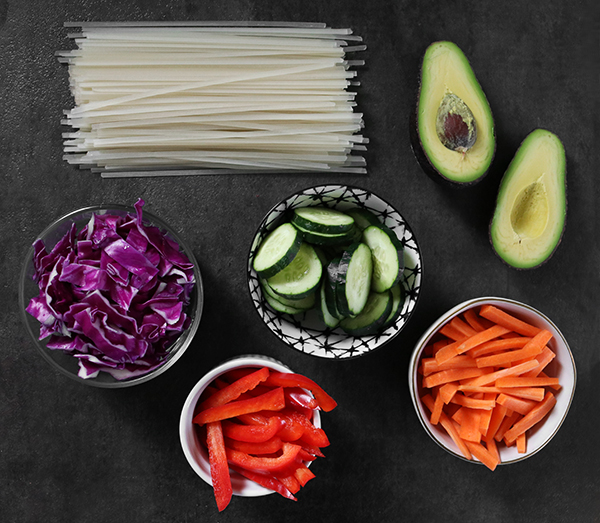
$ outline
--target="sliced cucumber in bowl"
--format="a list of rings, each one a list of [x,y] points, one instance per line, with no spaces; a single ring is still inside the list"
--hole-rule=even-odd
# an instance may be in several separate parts
[[[345,316],[354,316],[359,315],[366,303],[371,285],[371,279],[373,270],[372,265],[372,255],[368,246],[363,243],[355,243],[346,250],[341,257],[337,267],[336,295],[338,308],[340,312]]]
[[[289,223],[284,223],[275,229],[264,239],[256,253],[253,263],[253,267],[259,277],[265,279],[269,278],[280,272],[292,262],[298,253],[303,240],[303,238],[298,229]]]
[[[389,317],[392,306],[393,299],[390,291],[386,291],[382,293],[371,291],[364,307],[360,314],[354,317],[348,317],[341,320],[340,327],[347,333],[356,336],[372,335],[378,332]]]
[[[311,293],[304,297],[295,299],[287,298],[276,293],[265,280],[261,280],[261,283],[264,293],[269,295],[272,298],[276,300],[285,306],[301,311],[305,311],[309,310],[315,306],[317,297],[316,298],[317,291]]]
[[[272,295],[272,291],[268,291],[268,284],[262,280],[261,285],[263,291],[263,295],[268,305],[275,311],[291,315],[300,314],[306,311],[306,310],[287,305],[283,303]]]
[[[316,291],[322,277],[323,269],[321,261],[314,249],[309,243],[303,241],[296,256],[290,264],[270,278],[267,279],[267,283],[276,294],[283,297],[293,299],[300,299],[305,297]]]
[[[354,219],[347,214],[328,207],[317,206],[315,207],[302,207],[294,209],[294,212],[291,223],[306,231],[321,234],[334,235],[346,233],[352,229],[354,225]]]
[[[403,250],[399,242],[394,242],[390,236],[384,229],[377,225],[371,225],[364,230],[362,238],[365,243],[370,249],[372,253],[373,263],[373,274],[371,282],[372,287],[375,292],[383,292],[389,290],[399,281],[404,269],[403,256]]]

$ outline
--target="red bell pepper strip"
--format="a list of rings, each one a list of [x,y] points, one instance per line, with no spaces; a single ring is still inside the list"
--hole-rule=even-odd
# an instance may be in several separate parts
[[[310,445],[305,442],[301,439],[295,443],[301,445],[303,450],[312,455],[317,457],[321,457],[324,458],[325,456],[321,449],[318,447]]]
[[[319,409],[319,405],[315,398],[311,395],[305,390],[301,388],[297,387],[286,387],[284,391],[286,398],[286,402],[291,406],[296,407],[300,407],[307,410],[314,410]]]
[[[296,502],[297,500],[293,494],[285,484],[273,475],[260,473],[252,471],[239,467],[232,467],[232,469],[241,475],[255,482],[260,485]]]
[[[239,421],[247,425],[265,425],[269,423],[270,416],[268,417],[263,414],[265,413],[256,412],[251,413],[243,414],[236,417]]]
[[[228,385],[221,388],[201,403],[198,407],[198,411],[202,411],[214,407],[226,404],[238,398],[243,393],[254,388],[260,383],[267,379],[269,373],[269,369],[264,367],[241,378]]]
[[[290,408],[286,408],[279,412],[278,416],[293,420],[294,422],[303,427],[303,432],[300,437],[301,441],[320,448],[328,446],[330,443],[323,429],[315,427],[312,422],[300,413]]]
[[[240,415],[265,410],[270,411],[283,409],[285,406],[284,390],[280,387],[265,394],[245,400],[235,401],[221,405],[209,408],[200,412],[194,417],[193,422],[197,424],[202,425],[210,422],[233,418]]]
[[[269,472],[283,470],[291,464],[297,461],[297,457],[301,447],[290,443],[284,442],[282,446],[282,454],[275,457],[263,456],[259,457],[250,455],[246,453],[229,448],[226,448],[227,459],[231,465],[257,472]]]
[[[306,465],[302,464],[295,469],[294,475],[300,484],[301,486],[305,486],[307,482],[315,477],[315,475]]]
[[[287,373],[271,371],[268,378],[264,383],[271,386],[278,387],[300,387],[311,391],[321,409],[327,412],[331,411],[337,406],[337,402],[320,386],[312,380],[302,375],[293,373]]]
[[[301,488],[301,485],[292,473],[285,475],[277,475],[278,478],[286,487],[292,494],[296,494]]]
[[[250,442],[238,441],[230,439],[226,439],[226,447],[249,454],[256,455],[262,455],[273,454],[277,452],[282,448],[283,442],[279,437],[275,437],[263,442]]]
[[[224,510],[230,502],[232,495],[232,488],[223,436],[220,421],[206,424],[207,446],[208,450],[212,484],[217,505],[219,511]]]
[[[251,442],[257,443],[266,441],[274,437],[282,426],[282,423],[278,417],[274,416],[267,419],[265,424],[247,425],[236,423],[226,420],[223,421],[223,431],[225,436],[238,441]]]
[[[300,453],[299,451],[298,457],[304,462],[311,462],[315,460],[316,460],[316,456],[308,452],[305,448],[301,448]]]

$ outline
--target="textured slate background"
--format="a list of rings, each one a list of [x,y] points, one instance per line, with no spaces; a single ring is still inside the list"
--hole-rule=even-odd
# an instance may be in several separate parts
[[[600,522],[599,335],[599,201],[598,10],[594,1],[404,1],[194,0],[0,1],[0,313],[0,520],[4,522],[228,522],[384,521],[437,522]],[[66,71],[53,54],[69,46],[63,22],[69,20],[261,20],[320,21],[336,27],[351,27],[367,43],[366,67],[360,70],[359,109],[365,114],[369,169],[367,176],[243,176],[111,181],[71,168],[61,159],[61,112],[72,105]],[[205,314],[193,346],[179,364],[156,380],[133,389],[109,391],[80,386],[55,372],[37,355],[21,323],[17,303],[17,278],[27,247],[52,219],[75,208],[106,202],[132,204],[139,196],[146,200],[148,210],[170,223],[191,245],[200,262],[206,290]],[[316,183],[347,182],[373,190],[398,208],[411,225],[422,247],[425,273],[419,309],[404,332],[382,349],[352,362],[322,360],[286,349],[261,323],[249,300],[244,269],[253,230],[271,205],[296,190]],[[506,296],[529,303],[551,317],[569,340],[578,368],[578,388],[570,414],[557,436],[543,451],[525,462],[499,468],[494,473],[451,457],[435,445],[422,430],[410,402],[407,384],[408,359],[415,341],[436,317],[462,300],[483,295]],[[256,499],[235,498],[225,512],[218,515],[210,488],[191,471],[180,449],[177,428],[180,409],[190,389],[203,374],[223,359],[250,351],[273,356],[322,383],[340,403],[323,421],[333,444],[314,469],[317,475],[294,504],[275,495]],[[498,143],[496,158],[488,177],[480,186],[460,192],[441,188],[424,175],[415,161],[408,141],[408,116],[413,105],[419,64],[425,46],[437,39],[454,40],[469,57],[494,111]],[[567,150],[569,211],[563,243],[551,261],[535,271],[517,272],[502,265],[489,246],[486,233],[499,180],[522,139],[537,126],[559,134]]]

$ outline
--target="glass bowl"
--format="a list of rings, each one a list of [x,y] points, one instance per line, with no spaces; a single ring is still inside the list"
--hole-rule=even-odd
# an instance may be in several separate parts
[[[185,311],[190,320],[189,325],[169,347],[167,355],[158,366],[147,372],[125,379],[117,379],[106,372],[99,372],[96,377],[84,378],[78,375],[80,369],[77,359],[66,351],[47,348],[48,338],[40,340],[40,322],[25,310],[32,298],[38,295],[39,289],[34,279],[34,246],[30,247],[25,257],[19,284],[19,303],[24,324],[39,354],[56,370],[68,377],[86,385],[105,388],[122,388],[144,383],[160,375],[173,366],[181,357],[189,346],[199,326],[203,308],[203,286],[199,266],[191,250],[168,224],[144,210],[143,215],[143,224],[157,227],[168,238],[174,240],[193,265],[193,270],[195,283],[190,295],[190,301]],[[51,223],[37,238],[43,241],[49,251],[67,234],[74,223],[78,232],[88,224],[93,215],[135,216],[135,208],[121,205],[96,205],[73,211]]]
[[[289,347],[304,353],[323,358],[347,359],[361,356],[386,344],[401,332],[415,311],[420,293],[423,268],[421,253],[416,238],[409,225],[400,213],[380,197],[365,189],[342,185],[321,185],[308,188],[291,195],[274,206],[262,220],[252,241],[247,264],[247,275],[250,294],[254,307],[269,330]],[[339,328],[332,329],[325,326],[314,309],[301,314],[291,315],[274,311],[266,302],[260,281],[253,267],[254,256],[265,237],[282,222],[292,209],[309,206],[324,206],[343,211],[354,209],[367,209],[378,217],[381,222],[394,231],[404,248],[404,271],[401,281],[405,297],[401,310],[395,321],[384,330],[373,335],[359,336],[349,335]]]
[[[409,365],[409,388],[413,404],[420,422],[428,435],[441,447],[452,455],[468,462],[451,438],[439,424],[433,425],[430,421],[430,413],[421,400],[423,394],[419,371],[419,365],[424,350],[443,325],[468,310],[489,304],[501,309],[514,316],[537,327],[549,330],[554,335],[547,345],[556,355],[546,369],[548,375],[559,378],[561,389],[554,392],[557,402],[545,419],[527,432],[527,452],[519,453],[515,445],[510,446],[498,445],[501,465],[519,462],[532,456],[545,447],[556,434],[566,418],[574,396],[576,384],[576,368],[573,356],[566,339],[555,324],[542,313],[529,305],[511,299],[499,297],[479,297],[459,304],[441,316],[429,327],[416,344]],[[474,457],[471,463],[482,464]]]

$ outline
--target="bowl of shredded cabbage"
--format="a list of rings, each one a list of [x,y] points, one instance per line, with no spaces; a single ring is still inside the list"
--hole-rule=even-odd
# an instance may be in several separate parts
[[[27,252],[20,280],[19,293],[20,307],[26,328],[41,356],[59,372],[82,383],[105,388],[121,388],[143,383],[163,373],[177,362],[189,346],[198,328],[203,308],[203,287],[199,267],[192,252],[171,227],[158,218],[142,210],[145,201],[139,199],[133,207],[117,205],[93,206],[73,211],[50,224],[35,240]]]

